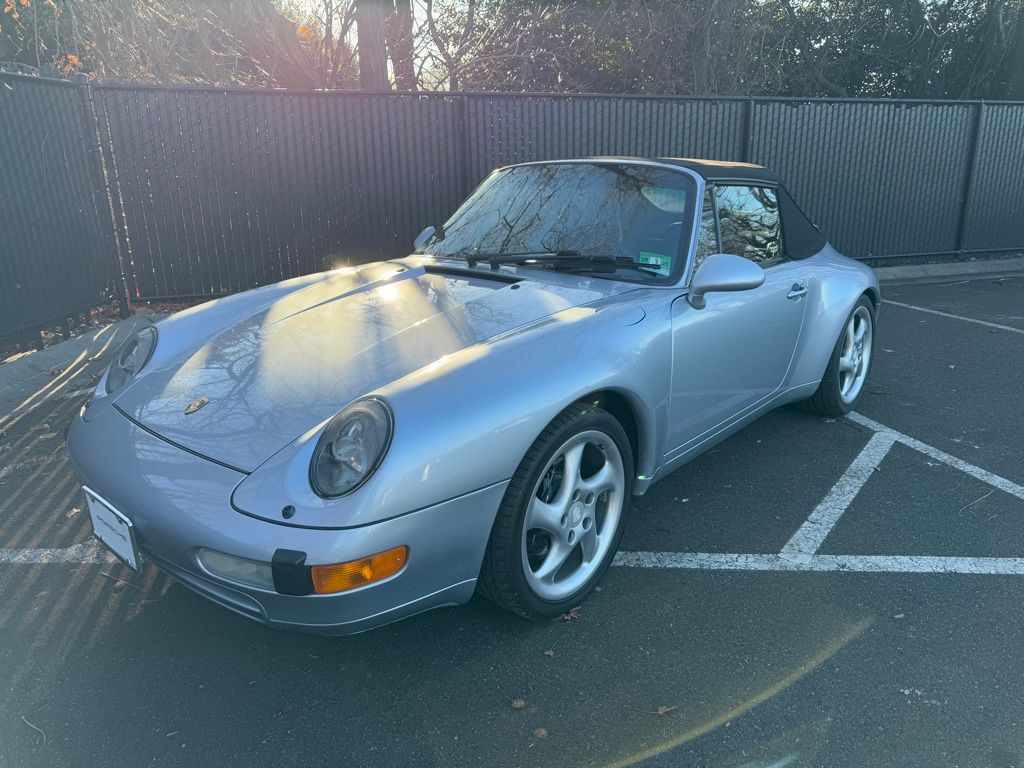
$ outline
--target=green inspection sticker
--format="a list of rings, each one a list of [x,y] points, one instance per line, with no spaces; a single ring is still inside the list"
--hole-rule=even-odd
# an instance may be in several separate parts
[[[656,266],[657,270],[651,270],[658,274],[664,276],[670,275],[671,271],[671,257],[653,252],[649,252],[641,251],[639,260],[641,264]]]

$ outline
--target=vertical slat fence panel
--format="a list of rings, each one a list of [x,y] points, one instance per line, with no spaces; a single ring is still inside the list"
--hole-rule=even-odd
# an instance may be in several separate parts
[[[539,94],[316,92],[132,85],[82,85],[0,73],[0,174],[4,203],[0,208],[0,337],[10,337],[94,305],[115,294],[122,263],[131,298],[214,297],[334,266],[403,255],[422,226],[441,223],[492,168],[515,162],[595,155],[699,157],[760,162],[778,171],[807,212],[841,250],[857,258],[1024,250],[1024,203],[1016,191],[1024,171],[1024,104],[997,103]]]
[[[111,296],[116,271],[110,211],[103,184],[94,124],[90,117],[86,90],[67,83],[12,75],[0,77],[0,305],[0,337],[27,335],[44,324],[61,323],[65,318],[99,304]]]

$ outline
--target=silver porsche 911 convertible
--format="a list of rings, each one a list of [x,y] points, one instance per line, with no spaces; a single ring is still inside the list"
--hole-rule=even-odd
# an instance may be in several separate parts
[[[601,578],[617,550],[633,496],[765,412],[798,400],[819,413],[838,416],[855,407],[869,372],[879,287],[870,269],[837,253],[802,213],[775,175],[759,166],[696,160],[611,158],[520,164],[493,172],[442,227],[427,227],[410,257],[307,276],[209,302],[142,329],[123,346],[68,433],[68,448],[85,492],[96,535],[133,568],[150,562],[212,601],[271,626],[340,634],[360,631],[435,607],[463,603],[478,592],[523,617],[553,618],[579,604]]]

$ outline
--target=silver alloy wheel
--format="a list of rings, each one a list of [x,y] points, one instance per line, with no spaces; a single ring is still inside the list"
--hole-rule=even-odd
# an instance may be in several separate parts
[[[622,456],[614,440],[602,431],[590,430],[573,436],[557,450],[542,472],[530,498],[523,528],[521,547],[523,568],[528,584],[538,597],[555,602],[566,599],[585,584],[599,567],[611,547],[622,516],[626,483]]]
[[[847,404],[852,403],[858,396],[866,379],[871,357],[873,332],[871,314],[866,306],[858,306],[846,326],[839,364],[839,377],[840,399]]]

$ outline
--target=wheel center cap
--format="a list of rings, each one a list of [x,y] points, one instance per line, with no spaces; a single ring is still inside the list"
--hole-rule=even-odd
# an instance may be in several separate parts
[[[584,513],[584,504],[577,502],[571,506],[569,513],[569,522],[571,527],[574,527],[582,521]]]

